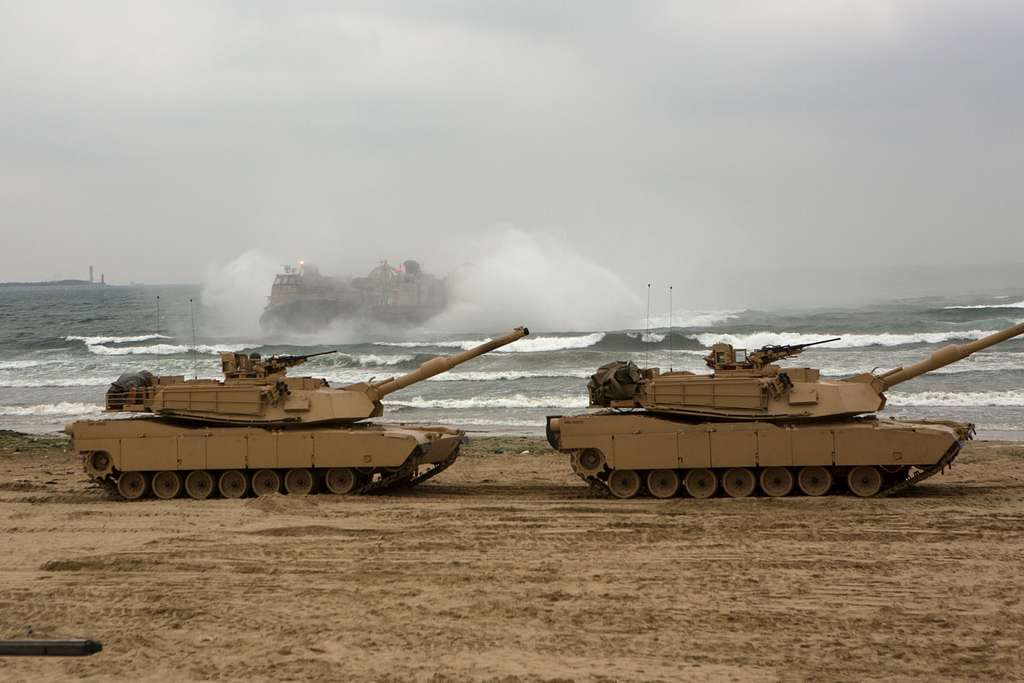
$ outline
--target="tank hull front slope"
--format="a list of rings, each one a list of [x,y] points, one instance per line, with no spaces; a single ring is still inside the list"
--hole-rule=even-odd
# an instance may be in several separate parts
[[[230,497],[274,492],[306,493],[318,490],[335,493],[363,493],[395,485],[413,485],[439,473],[455,460],[465,433],[443,426],[386,426],[364,423],[347,426],[274,429],[255,427],[210,427],[183,425],[156,418],[79,421],[69,426],[74,450],[82,456],[85,470],[91,479],[109,485],[127,498],[190,496],[196,498],[219,495]],[[143,473],[129,477],[130,482],[122,482],[126,473]]]
[[[569,454],[574,471],[590,484],[620,497],[631,497],[647,491],[660,498],[689,492],[699,498],[720,493],[738,498],[760,492],[773,496],[800,492],[818,496],[845,488],[861,496],[892,494],[947,467],[973,432],[973,424],[952,422],[906,422],[868,418],[786,424],[762,422],[694,422],[666,418],[640,412],[620,413],[607,412],[548,418],[548,439],[555,448]]]

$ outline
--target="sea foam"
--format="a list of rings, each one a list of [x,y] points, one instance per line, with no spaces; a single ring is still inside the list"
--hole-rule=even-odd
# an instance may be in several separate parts
[[[969,309],[1010,308],[1024,308],[1024,301],[1020,301],[1015,303],[998,303],[969,305],[955,305],[943,307],[945,310],[960,309]]]
[[[571,409],[584,408],[589,404],[585,395],[559,395],[529,396],[522,394],[497,397],[483,397],[463,399],[426,399],[420,396],[412,397],[411,399],[385,400],[387,406],[427,409],[432,408],[455,410],[490,408],[566,408]]]
[[[957,331],[909,333],[904,334],[892,333],[863,334],[855,333],[794,333],[761,331],[748,334],[736,334],[704,333],[688,336],[707,347],[719,342],[724,342],[739,348],[753,349],[768,345],[797,344],[813,342],[836,337],[841,339],[820,346],[824,349],[849,348],[875,346],[897,346],[922,343],[933,344],[958,340],[975,340],[995,333],[997,330],[965,330]]]
[[[89,403],[73,402],[60,402],[52,404],[41,404],[25,406],[0,406],[0,416],[75,416],[98,415],[104,412],[103,406]]]
[[[606,337],[604,331],[585,335],[561,336],[531,336],[522,338],[512,344],[499,348],[495,352],[514,353],[555,351],[587,348],[596,345]],[[452,348],[467,350],[492,340],[488,338],[479,340],[392,342],[376,342],[375,345],[402,348]]]
[[[133,355],[183,355],[195,352],[201,354],[217,354],[221,352],[235,352],[258,347],[258,344],[243,344],[228,344],[206,345],[202,344],[195,346],[172,344],[158,344],[143,346],[112,347],[100,345],[93,345],[87,347],[92,354],[110,356]]]
[[[143,334],[145,335],[127,336],[66,336],[64,341],[81,341],[88,346],[100,345],[101,344],[138,342],[160,339],[170,339],[171,337],[159,334]]]
[[[905,393],[893,392],[888,395],[888,404],[896,406],[938,406],[947,407],[1024,406],[1024,390],[1009,390],[1007,391],[956,392],[931,391],[911,393]]]

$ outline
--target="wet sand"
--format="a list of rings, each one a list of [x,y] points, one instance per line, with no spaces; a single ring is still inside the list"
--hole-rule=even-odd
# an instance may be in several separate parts
[[[91,637],[103,642],[104,652],[82,660],[0,659],[3,680],[106,679],[498,680],[859,679],[1014,679],[1024,675],[1024,444],[975,442],[949,471],[896,498],[871,500],[841,496],[819,499],[614,500],[598,498],[571,474],[565,457],[547,452],[536,439],[480,439],[446,473],[414,490],[390,495],[195,501],[116,501],[84,479],[76,459],[47,443],[19,453],[0,439],[0,637]]]

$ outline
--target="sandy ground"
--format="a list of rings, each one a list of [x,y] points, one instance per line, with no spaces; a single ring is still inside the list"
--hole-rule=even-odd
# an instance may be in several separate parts
[[[0,659],[3,680],[74,678],[122,679],[536,680],[819,679],[1013,679],[1024,675],[1024,445],[977,442],[966,451],[951,472],[893,499],[614,500],[596,498],[571,474],[564,457],[536,450],[535,439],[481,440],[445,474],[413,491],[395,495],[126,503],[85,482],[73,457],[46,443],[16,454],[0,440],[0,636],[92,637],[103,641],[105,651],[88,659]]]

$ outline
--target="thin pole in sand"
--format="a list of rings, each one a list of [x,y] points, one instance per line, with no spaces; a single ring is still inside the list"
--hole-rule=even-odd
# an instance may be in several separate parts
[[[673,342],[672,338],[673,330],[672,321],[673,323],[673,286],[669,285],[669,326],[668,330],[669,348],[669,367],[670,373],[673,369]]]
[[[156,334],[159,335],[160,333],[160,297],[158,294],[156,297]]]
[[[191,297],[189,301],[192,330],[193,343],[192,347],[193,365],[193,369],[194,379],[197,379],[197,356],[196,327],[194,313],[193,300]]]
[[[645,369],[649,367],[648,360],[648,346],[650,334],[650,313],[651,291],[651,284],[647,283],[647,306],[645,328],[645,333],[642,339],[643,346],[645,352],[644,357],[644,365]]]

